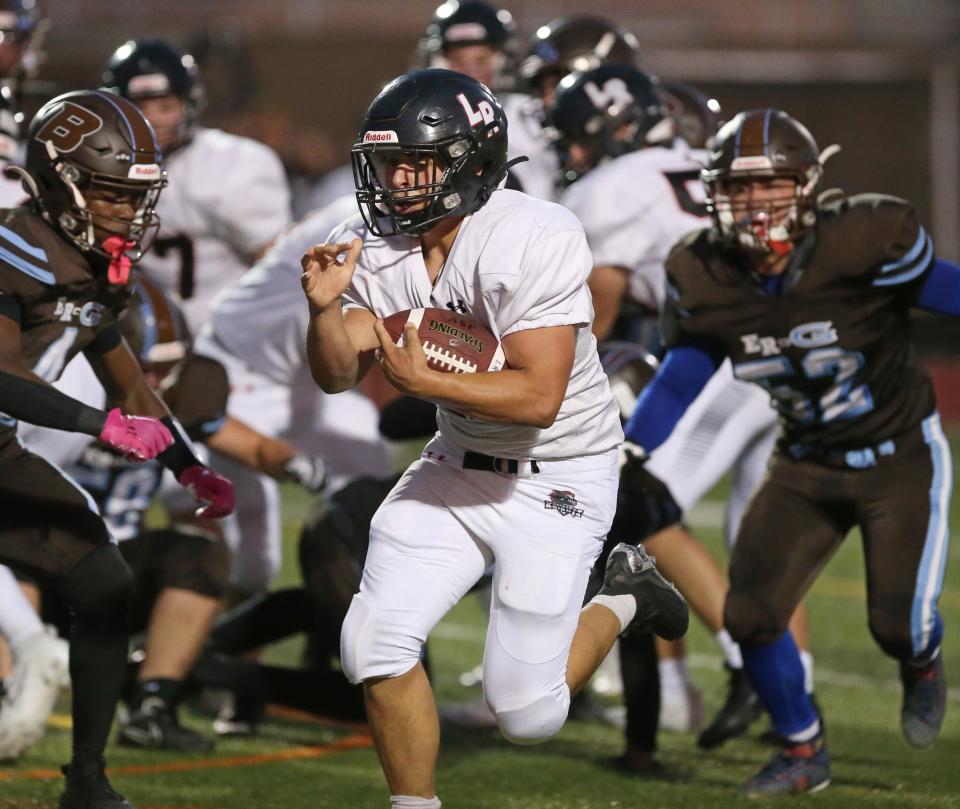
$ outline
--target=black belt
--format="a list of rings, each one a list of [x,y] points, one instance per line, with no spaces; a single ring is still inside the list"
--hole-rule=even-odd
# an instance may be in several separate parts
[[[502,474],[518,474],[521,460],[501,458],[471,451],[464,452],[462,465],[463,469],[498,472]],[[540,469],[538,463],[534,460],[529,461],[533,473],[539,473]]]

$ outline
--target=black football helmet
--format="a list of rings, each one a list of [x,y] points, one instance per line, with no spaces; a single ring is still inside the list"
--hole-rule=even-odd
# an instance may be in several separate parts
[[[34,116],[28,128],[25,168],[7,167],[21,177],[39,213],[79,249],[113,258],[117,251],[105,249],[95,236],[93,216],[87,205],[87,196],[93,191],[107,191],[129,199],[136,212],[131,221],[98,216],[98,225],[123,239],[125,251],[132,262],[139,259],[159,225],[155,210],[160,191],[166,183],[161,157],[152,128],[137,108],[127,100],[102,91],[74,91],[57,97],[46,103]]]
[[[687,83],[675,81],[666,81],[661,84],[661,91],[665,99],[670,116],[674,119],[678,136],[693,148],[709,148],[713,141],[721,123],[721,108],[719,102],[714,98],[707,96],[696,87]]]
[[[541,94],[541,85],[544,79],[551,74],[559,78],[575,71],[584,72],[608,63],[636,65],[639,58],[640,47],[636,37],[629,31],[612,21],[599,16],[585,15],[573,15],[555,19],[537,30],[530,41],[528,54],[522,61],[519,68],[520,77],[535,94]]]
[[[449,48],[466,45],[485,44],[502,51],[515,31],[515,23],[509,11],[498,8],[482,0],[447,0],[436,10],[421,39],[420,50],[424,67],[445,67],[443,56]]]
[[[674,122],[669,116],[657,79],[630,65],[608,64],[580,73],[572,73],[562,79],[547,112],[547,133],[551,138],[560,158],[563,183],[568,184],[602,161],[645,147],[670,142],[675,134]],[[587,155],[587,165],[574,164],[569,159],[569,148],[574,143],[580,145]]]
[[[507,171],[507,121],[499,102],[483,84],[463,74],[448,70],[429,68],[409,72],[388,83],[370,104],[351,154],[359,207],[368,226],[375,235],[421,234],[443,218],[464,216],[482,207],[505,178]],[[398,165],[412,166],[417,174],[413,183],[400,187],[392,186],[391,175]],[[428,171],[430,175],[422,179],[420,173]]]
[[[598,346],[599,357],[620,412],[621,422],[625,423],[633,413],[638,398],[643,388],[654,378],[659,366],[657,359],[636,343],[625,341],[607,341]]]
[[[101,87],[130,100],[159,97],[173,95],[184,103],[184,114],[178,126],[175,139],[177,146],[187,143],[192,136],[205,103],[205,94],[198,68],[193,57],[163,39],[129,40],[115,50],[104,68],[101,77]]]
[[[718,232],[738,247],[763,254],[774,252],[782,255],[789,251],[793,242],[816,223],[816,190],[823,173],[822,161],[833,149],[821,153],[816,142],[805,126],[782,110],[766,108],[739,113],[721,128],[712,149],[708,165],[701,173],[707,194],[707,204]],[[730,201],[730,182],[748,182],[782,177],[796,181],[796,191],[792,198],[763,204],[752,202],[735,206]]]

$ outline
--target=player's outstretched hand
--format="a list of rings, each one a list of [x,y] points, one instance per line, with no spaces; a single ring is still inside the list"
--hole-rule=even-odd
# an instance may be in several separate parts
[[[178,479],[181,484],[190,491],[201,506],[195,513],[198,518],[221,518],[229,515],[234,510],[235,500],[233,483],[229,480],[208,468],[198,463],[183,470]]]
[[[144,461],[153,459],[173,443],[173,438],[167,427],[156,418],[124,415],[118,407],[108,411],[106,420],[99,436],[100,440],[120,451],[131,461]]]
[[[318,310],[324,310],[335,304],[339,307],[340,298],[350,284],[363,243],[358,237],[351,242],[334,244],[324,243],[308,249],[301,259],[302,270],[301,283],[308,301]],[[342,261],[338,258],[344,253]]]
[[[429,368],[416,325],[408,323],[404,327],[402,345],[397,345],[383,324],[379,318],[373,325],[381,346],[377,353],[380,364],[387,379],[401,392],[415,396],[424,395],[424,383],[437,373]]]

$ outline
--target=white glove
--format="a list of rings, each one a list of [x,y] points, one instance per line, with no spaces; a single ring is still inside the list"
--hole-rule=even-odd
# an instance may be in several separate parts
[[[325,464],[319,457],[309,457],[305,455],[297,454],[284,464],[283,469],[288,479],[298,483],[308,492],[314,494],[321,492],[325,488],[327,481],[327,472]]]

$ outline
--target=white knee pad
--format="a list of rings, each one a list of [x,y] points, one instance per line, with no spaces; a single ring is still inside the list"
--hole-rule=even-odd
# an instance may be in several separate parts
[[[502,702],[503,706],[513,703],[515,707],[492,706],[501,733],[509,741],[518,745],[532,745],[542,743],[556,734],[563,726],[566,720],[569,708],[569,691],[564,687],[561,693],[553,693],[543,694],[531,701],[522,702],[520,698],[505,698]]]
[[[423,644],[408,631],[396,620],[396,616],[378,612],[367,603],[361,594],[356,594],[352,601],[341,630],[341,666],[344,674],[351,683],[356,684],[373,678],[396,677],[406,673],[420,660]]]

